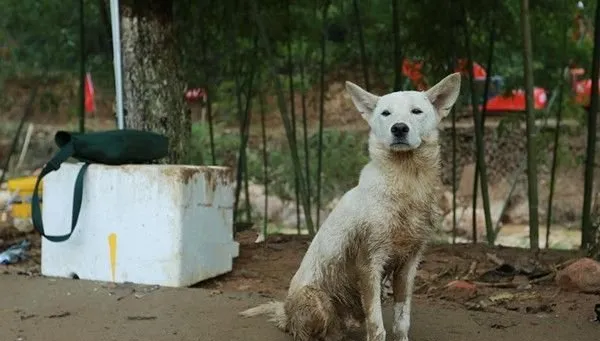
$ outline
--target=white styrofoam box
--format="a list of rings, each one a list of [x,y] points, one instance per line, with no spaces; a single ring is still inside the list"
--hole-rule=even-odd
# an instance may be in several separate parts
[[[81,211],[75,231],[67,241],[55,243],[42,238],[41,270],[43,275],[58,277],[78,277],[82,279],[178,287],[187,286],[231,271],[233,259],[239,255],[239,244],[233,240],[233,227],[234,183],[231,169],[226,167],[171,165],[135,165],[113,166],[91,164],[85,173]],[[42,212],[45,234],[50,235],[62,235],[70,232],[75,179],[83,163],[64,163],[59,170],[47,175],[44,179],[44,187]],[[112,237],[116,243],[111,247],[109,241]],[[111,248],[114,258],[111,264]]]

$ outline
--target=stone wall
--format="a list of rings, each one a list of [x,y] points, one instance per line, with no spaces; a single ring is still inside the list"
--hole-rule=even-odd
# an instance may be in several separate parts
[[[502,127],[498,124],[491,124],[484,130],[485,159],[490,184],[498,183],[502,180],[512,176],[526,157],[526,129],[524,125],[518,124]],[[472,125],[462,124],[456,128],[457,172],[457,180],[459,182],[463,167],[476,162],[475,135]],[[442,177],[444,184],[448,185],[452,183],[452,128],[448,125],[440,134],[443,168]],[[585,134],[576,135],[575,128],[571,127],[560,132],[562,136],[560,143],[569,150],[568,158],[585,155]],[[543,143],[538,146],[539,169],[544,175],[548,172],[552,156],[552,143]],[[554,134],[554,126],[544,128],[543,134]]]
[[[490,124],[484,131],[485,153],[490,197],[492,204],[504,202],[520,166],[523,170],[519,175],[515,189],[509,200],[506,214],[503,219],[511,223],[524,224],[528,222],[527,184],[526,169],[526,146],[526,127],[522,124],[514,124],[499,128],[499,124]],[[577,130],[577,126],[572,122],[561,129],[561,153],[560,158],[564,161],[557,171],[553,205],[553,222],[560,224],[576,223],[580,218],[583,189],[583,166],[577,164],[577,160],[585,155],[586,134]],[[461,206],[469,206],[472,200],[472,178],[460,179],[464,176],[473,177],[472,172],[464,171],[467,166],[476,162],[475,139],[472,124],[460,124],[456,130],[457,169],[456,174],[457,188],[462,182],[469,183],[467,194],[461,197],[462,190],[458,190],[458,199]],[[551,136],[555,132],[554,123],[550,123],[541,133],[549,137],[537,145],[538,169],[539,208],[540,221],[545,223],[549,195],[550,171],[553,144]],[[448,126],[441,131],[442,179],[446,191],[452,191],[452,128]],[[483,200],[479,199],[479,207]]]

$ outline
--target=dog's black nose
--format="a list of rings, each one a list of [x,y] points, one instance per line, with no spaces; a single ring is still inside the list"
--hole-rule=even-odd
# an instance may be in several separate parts
[[[404,137],[409,131],[410,130],[408,126],[404,123],[395,123],[391,128],[391,133],[396,137]]]

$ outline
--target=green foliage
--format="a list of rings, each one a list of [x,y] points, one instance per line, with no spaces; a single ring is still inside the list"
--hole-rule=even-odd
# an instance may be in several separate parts
[[[238,135],[233,133],[227,133],[222,124],[218,124],[213,128],[219,133],[215,135],[215,151],[217,164],[230,166],[234,166],[237,158],[237,152],[239,148],[240,140]],[[207,124],[197,123],[192,125],[192,130],[190,152],[190,162],[193,164],[208,164],[211,157],[209,134],[209,128]]]
[[[3,0],[2,5],[2,17],[0,21],[0,47],[6,47],[10,52],[8,57],[2,60],[3,77],[12,76],[26,77],[37,73],[47,65],[52,73],[63,72],[75,73],[80,59],[79,12],[78,2],[73,2],[65,6],[65,1],[51,0],[35,1]],[[101,22],[98,1],[84,0],[85,12],[86,50],[90,67],[108,66],[110,51],[106,49],[107,38],[104,34],[106,29]]]
[[[356,181],[361,169],[368,161],[364,144],[367,137],[360,133],[325,129],[323,136],[323,188],[322,199],[324,204],[356,185]],[[269,183],[270,192],[288,201],[294,198],[294,172],[287,145],[268,145]],[[236,155],[240,144],[239,135],[232,133],[226,133],[223,127],[220,125],[215,128],[215,146],[217,158],[217,164],[236,167]],[[191,164],[204,164],[210,157],[208,129],[207,124],[193,124],[191,159]],[[251,146],[248,150],[248,169],[249,179],[256,183],[264,184],[262,152],[259,148]],[[317,175],[316,171],[318,146],[318,135],[309,135],[309,153],[314,157],[310,157],[311,183],[316,183]],[[302,148],[299,152],[302,161],[304,158],[304,153]],[[317,197],[313,189],[313,201]]]
[[[323,31],[322,7],[326,1],[290,1],[290,14],[287,1],[268,0],[257,2],[275,58],[268,66],[263,44],[256,45],[257,28],[250,13],[249,2],[208,0],[204,1],[174,0],[174,25],[179,48],[181,71],[190,87],[208,87],[210,91],[216,125],[216,156],[219,164],[235,165],[240,139],[238,130],[226,131],[223,124],[239,122],[238,97],[243,101],[250,91],[249,78],[255,71],[254,84],[269,91],[274,79],[266,70],[275,65],[283,84],[287,83],[287,74],[291,69],[297,93],[317,86],[319,78],[320,41],[323,33],[327,34],[326,68],[331,76],[358,77],[361,64],[356,15],[352,0],[333,0],[328,13],[328,27]],[[415,2],[400,2],[399,18],[401,51],[405,58],[425,60],[424,72],[427,84],[433,84],[446,74],[457,58],[465,58],[464,12],[475,61],[487,68],[490,23],[494,21],[497,30],[492,74],[505,77],[506,91],[524,86],[519,0],[464,0],[452,1],[424,0]],[[0,21],[0,82],[9,78],[26,79],[38,76],[44,66],[49,65],[52,77],[60,76],[71,82],[76,79],[80,55],[79,9],[76,2],[68,4],[57,0],[3,0]],[[571,39],[576,1],[552,0],[530,0],[535,85],[550,90],[558,84],[565,61],[570,59],[590,73],[592,49],[589,40],[578,43]],[[392,90],[395,72],[402,65],[395,65],[391,2],[382,0],[358,1],[368,67],[372,84]],[[325,129],[323,151],[323,203],[353,185],[361,168],[367,161],[363,145],[364,138],[357,134]],[[107,93],[112,92],[112,55],[107,7],[97,0],[85,0],[85,51],[88,68],[94,73],[94,84]],[[294,172],[287,145],[269,145],[270,185],[274,193],[286,198],[294,197]],[[191,162],[207,165],[210,158],[208,126],[196,123],[193,128]],[[264,183],[260,150],[251,144],[248,149],[248,170],[251,180]],[[565,96],[563,117],[585,121],[585,113],[569,96]],[[317,136],[309,136],[311,183],[316,184]],[[59,100],[51,94],[41,96],[42,110],[51,114],[57,111]],[[471,102],[465,81],[459,104]],[[514,119],[502,123],[498,135],[519,121]],[[539,149],[548,145],[548,136],[540,134],[537,143]],[[585,15],[591,19],[595,4],[586,1]],[[299,65],[305,68],[305,84],[300,84]],[[563,150],[558,160],[569,160],[568,152]],[[8,99],[0,103],[2,109],[11,104]],[[290,43],[292,66],[287,62]],[[304,159],[303,148],[299,148],[300,160]],[[563,43],[565,34],[568,38],[566,49]]]
[[[403,54],[408,58],[424,58],[426,79],[430,84],[446,74],[452,57],[465,57],[462,11],[464,7],[468,17],[469,31],[472,35],[474,60],[485,66],[490,23],[494,19],[498,31],[493,73],[505,76],[508,88],[521,87],[523,82],[519,4],[518,0],[448,1],[426,0],[400,6],[400,38]],[[212,92],[214,102],[224,104],[225,118],[235,119],[234,112],[225,103],[235,103],[234,76],[248,74],[252,62],[256,64],[260,74],[266,76],[264,53],[259,47],[257,63],[252,57],[257,30],[251,18],[248,3],[210,0],[198,2],[174,0],[175,26],[180,48],[183,73],[190,86],[208,86],[216,90]],[[1,76],[16,75],[25,76],[37,74],[42,66],[48,64],[54,72],[76,73],[79,60],[79,14],[77,5],[66,6],[61,1],[5,0],[0,25],[0,46],[10,49],[10,57],[2,60]],[[571,39],[576,2],[560,0],[531,0],[531,15],[533,38],[535,84],[550,90],[557,83],[564,55],[589,70],[592,49],[588,41],[578,44]],[[286,61],[288,34],[292,35],[292,60],[297,81],[299,62],[305,65],[308,84],[316,84],[318,73],[319,40],[322,33],[321,7],[325,1],[293,1],[288,15],[285,1],[260,1],[262,15],[269,19],[265,23],[283,76],[290,67]],[[401,65],[394,65],[390,1],[375,0],[370,2],[359,1],[360,17],[364,31],[366,55],[373,78],[391,88],[394,72]],[[358,69],[360,58],[355,12],[351,0],[336,0],[330,5],[326,65],[328,70],[335,71],[341,68]],[[102,8],[97,0],[85,0],[86,53],[88,66],[95,72],[96,83],[112,88],[112,60],[109,22],[105,22],[108,7]],[[589,1],[584,12],[590,18],[596,5]],[[567,49],[562,48],[564,34],[569,36]]]

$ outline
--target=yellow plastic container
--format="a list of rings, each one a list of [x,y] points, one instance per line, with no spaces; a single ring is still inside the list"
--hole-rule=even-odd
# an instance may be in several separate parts
[[[16,178],[8,180],[8,190],[11,192],[18,192],[18,196],[21,200],[11,204],[11,211],[10,213],[13,218],[19,218],[26,219],[31,218],[31,205],[30,201],[34,190],[37,177],[33,176]],[[43,190],[43,180],[39,187],[39,194],[41,197]]]
[[[31,176],[25,177],[15,178],[8,180],[8,189],[10,192],[14,192],[18,190],[19,197],[32,197],[33,193],[37,179],[37,176]],[[41,181],[39,187],[39,193],[41,196],[43,189],[43,181]]]
[[[31,204],[29,203],[16,203],[11,205],[11,216],[14,218],[31,218]],[[42,204],[41,203],[40,206],[40,210],[42,206]]]

